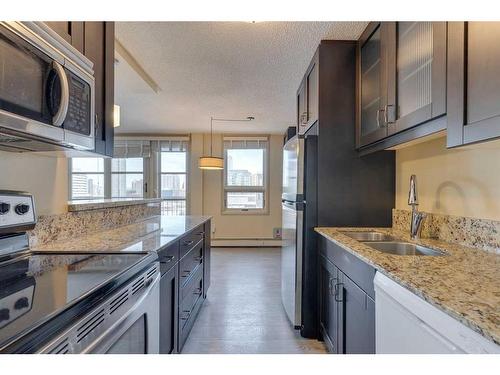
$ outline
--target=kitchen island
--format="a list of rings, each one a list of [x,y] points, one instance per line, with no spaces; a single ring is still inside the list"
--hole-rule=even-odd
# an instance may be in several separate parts
[[[160,314],[160,353],[168,354],[180,352],[186,340],[206,297],[210,282],[210,252],[211,216],[174,216],[156,215],[132,224],[121,226],[71,239],[49,243],[31,248],[32,251],[75,253],[157,253],[161,273],[159,306]]]

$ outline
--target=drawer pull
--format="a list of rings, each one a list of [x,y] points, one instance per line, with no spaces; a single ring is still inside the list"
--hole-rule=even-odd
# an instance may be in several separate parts
[[[198,288],[194,290],[193,293],[195,295],[201,295],[202,293],[202,289],[200,288]]]
[[[188,320],[190,316],[191,311],[189,310],[183,310],[183,313],[187,314],[183,316],[182,315],[180,319],[183,320]]]
[[[194,257],[193,260],[197,262],[199,262],[203,260],[203,256],[196,256],[198,257]]]
[[[202,236],[206,233],[203,231],[200,232],[198,232],[197,235]]]
[[[175,258],[175,256],[167,256],[163,258],[160,261],[161,264],[164,264],[172,262]]]
[[[183,273],[182,277],[188,277],[190,275],[191,271],[189,270],[186,270],[182,271]]]
[[[193,240],[189,240],[187,241],[183,241],[183,245],[188,246],[192,245],[194,242]]]

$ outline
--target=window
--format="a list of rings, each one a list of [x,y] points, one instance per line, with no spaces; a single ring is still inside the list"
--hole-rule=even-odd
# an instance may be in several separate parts
[[[162,141],[160,146],[161,152],[160,167],[160,184],[161,198],[165,199],[162,203],[162,213],[168,215],[185,215],[187,211],[186,196],[187,198],[187,147],[188,145],[187,140],[173,140],[169,141]]]
[[[142,198],[144,195],[144,176],[143,172],[144,168],[144,158],[135,157],[137,158],[115,158],[111,160],[111,194],[112,198]]]
[[[71,169],[71,180],[70,199],[88,199],[105,198],[105,183],[104,162],[104,158],[72,158],[70,163]]]
[[[223,177],[224,179],[224,204],[223,211],[227,213],[234,212],[240,212],[263,213],[267,211],[266,203],[267,193],[267,173],[268,137],[224,137],[224,154],[225,165]]]

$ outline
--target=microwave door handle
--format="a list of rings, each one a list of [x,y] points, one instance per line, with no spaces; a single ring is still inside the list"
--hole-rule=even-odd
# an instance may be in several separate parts
[[[69,104],[69,84],[67,76],[61,64],[55,61],[53,63],[53,67],[60,80],[61,84],[61,102],[59,108],[57,112],[53,117],[53,125],[60,127],[63,123],[66,118],[67,113]]]

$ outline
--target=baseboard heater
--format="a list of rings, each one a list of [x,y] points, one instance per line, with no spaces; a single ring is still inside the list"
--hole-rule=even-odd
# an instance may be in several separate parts
[[[211,238],[211,246],[214,247],[282,247],[282,239],[266,238]]]

